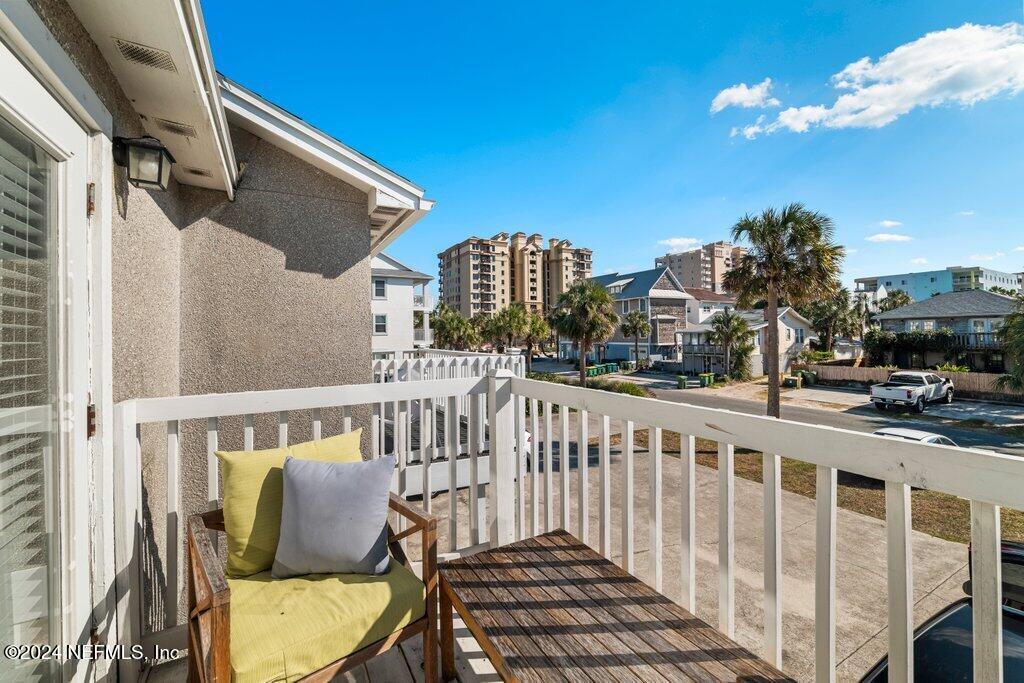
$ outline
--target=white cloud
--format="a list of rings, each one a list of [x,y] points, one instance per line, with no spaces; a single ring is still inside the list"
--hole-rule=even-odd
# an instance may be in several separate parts
[[[844,251],[845,255],[850,255],[857,254],[860,250],[856,248],[851,248],[847,247]]]
[[[733,106],[748,108],[762,108],[780,106],[780,101],[771,96],[772,83],[770,78],[766,78],[760,83],[748,87],[746,83],[741,83],[724,89],[715,96],[710,107],[710,112],[714,114],[728,107]]]
[[[907,235],[891,233],[877,233],[864,238],[868,241],[873,242],[906,242],[911,241],[911,237]]]
[[[730,131],[730,137],[735,137],[738,135],[743,135],[746,139],[751,140],[755,139],[760,134],[765,131],[763,125],[766,116],[762,115],[758,117],[755,123],[742,127],[733,127]]]
[[[878,226],[886,228],[892,228],[897,227],[902,225],[902,222],[893,220],[884,220],[878,221]]]
[[[965,210],[957,212],[957,215],[966,217],[975,215],[975,211],[973,210]]]
[[[989,254],[974,254],[970,256],[970,260],[974,261],[985,262],[992,261],[1005,256],[1004,252],[996,252]]]
[[[1022,246],[1018,246],[1013,249],[1014,252],[1024,252],[1024,245],[1020,245]]]
[[[924,265],[928,263],[927,259],[923,257],[918,257],[910,260],[910,263],[914,265]]]
[[[1015,22],[998,26],[967,23],[959,27],[928,33],[918,39],[899,46],[876,60],[866,57],[849,64],[830,79],[838,95],[832,104],[819,104],[788,108],[780,112],[774,121],[761,127],[766,134],[784,130],[804,132],[815,126],[830,128],[877,128],[887,125],[916,108],[950,105],[969,106],[1002,95],[1015,95],[1024,90],[1024,26]]]
[[[672,237],[657,241],[659,245],[667,246],[672,252],[679,252],[687,250],[699,245],[701,241],[697,238],[689,237]]]

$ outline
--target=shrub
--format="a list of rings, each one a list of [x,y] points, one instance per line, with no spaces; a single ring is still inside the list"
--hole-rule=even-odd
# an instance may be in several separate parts
[[[597,379],[588,383],[588,388],[640,397],[648,397],[653,396],[651,392],[645,388],[632,382]]]
[[[970,373],[970,367],[963,365],[959,365],[948,362],[938,365],[934,368],[938,371],[956,373]]]
[[[805,363],[811,364],[834,359],[834,352],[830,351],[822,351],[809,348],[804,348],[799,355],[799,360]]]
[[[863,345],[865,353],[869,362],[873,365],[882,365],[885,361],[886,353],[890,351],[895,347],[896,339],[896,334],[879,328],[870,328],[864,336]]]

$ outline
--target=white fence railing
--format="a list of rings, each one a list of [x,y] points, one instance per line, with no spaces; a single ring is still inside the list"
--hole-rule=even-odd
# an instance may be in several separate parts
[[[240,415],[245,447],[253,448],[255,415],[274,414],[278,444],[289,443],[289,422],[303,413],[312,421],[313,438],[322,438],[325,410],[342,410],[341,431],[356,427],[355,419],[369,419],[372,434],[391,433],[391,439],[374,438],[373,457],[392,450],[398,457],[395,491],[409,496],[413,463],[424,507],[431,509],[431,495],[466,468],[469,479],[468,513],[459,510],[458,497],[450,494],[446,508],[433,511],[446,519],[448,551],[465,552],[488,542],[500,544],[571,524],[573,505],[577,510],[574,533],[587,541],[591,524],[598,525],[598,550],[608,558],[619,549],[623,567],[632,572],[635,559],[634,432],[649,429],[648,508],[640,515],[650,531],[649,559],[653,586],[660,590],[663,582],[663,499],[673,495],[681,498],[681,604],[693,611],[696,601],[696,502],[695,439],[704,438],[718,443],[718,628],[732,637],[735,618],[734,448],[743,447],[763,452],[764,622],[763,657],[781,666],[782,628],[781,456],[817,466],[814,640],[816,679],[836,679],[836,497],[838,469],[885,481],[886,497],[889,667],[891,680],[911,680],[913,675],[913,598],[910,487],[941,491],[971,500],[972,576],[975,680],[1002,680],[1000,507],[1024,508],[1024,460],[987,451],[920,444],[843,430],[524,379],[505,369],[490,369],[487,376],[437,377],[424,365],[425,379],[349,386],[136,400],[116,406],[117,458],[120,468],[118,538],[119,600],[130,637],[141,638],[141,545],[141,479],[141,427],[155,422],[166,432],[167,541],[162,585],[150,586],[150,592],[164,597],[171,618],[148,641],[166,646],[181,646],[178,607],[181,588],[181,454],[178,437],[183,422],[199,421],[206,433],[207,498],[211,507],[219,502],[216,450],[223,417]],[[665,431],[680,433],[680,489],[665,492],[662,486],[662,436]],[[621,495],[612,501],[611,422],[621,424]],[[597,484],[590,484],[589,425],[597,424]],[[597,520],[590,519],[590,496],[597,495]],[[620,536],[613,547],[613,513],[620,524]],[[576,468],[568,456],[575,435]]]

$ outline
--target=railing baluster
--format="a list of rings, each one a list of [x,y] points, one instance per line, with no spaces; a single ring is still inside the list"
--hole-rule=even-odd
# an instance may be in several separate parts
[[[351,406],[344,406],[342,409],[342,427],[343,433],[348,433],[352,431],[352,421]],[[318,434],[320,428],[320,424],[318,424],[318,420],[314,420],[314,433]],[[313,440],[320,439],[319,435],[315,435]],[[319,415],[319,409],[317,409],[317,415]]]
[[[611,524],[610,475],[610,418],[606,415],[600,415],[599,454],[599,550],[605,558],[611,559]]]
[[[395,418],[394,440],[397,463],[398,495],[403,499],[407,498],[408,486],[407,478],[408,456],[408,443],[407,439],[409,405],[409,401],[399,401],[397,404],[398,408]],[[407,521],[404,516],[398,515],[397,520],[398,532],[404,531],[407,526]],[[403,548],[408,546],[403,538],[401,542]]]
[[[579,409],[578,414],[577,454],[578,504],[578,531],[579,537],[585,544],[589,544],[589,486],[588,482],[589,456],[589,428],[588,411]]]
[[[885,485],[887,540],[888,608],[888,627],[889,649],[888,675],[891,682],[907,682],[913,680],[913,592],[910,487],[904,483],[887,481]]]
[[[179,511],[180,479],[179,423],[176,419],[166,422],[166,557],[165,616],[165,629],[177,625],[179,589],[180,519]]]
[[[553,477],[552,414],[552,404],[544,401],[544,423],[545,427],[544,454],[544,529],[545,533],[554,529],[554,523]]]
[[[991,504],[971,500],[971,584],[973,623],[973,668],[975,681],[1003,681],[1003,634],[1001,601],[1002,569],[1000,539],[1001,529],[1000,508]]]
[[[430,471],[434,433],[433,408],[433,399],[429,398],[419,400],[419,422],[420,426],[419,441],[419,451],[422,480],[422,500],[423,508],[427,513],[431,513],[431,497],[432,491]]]
[[[816,487],[815,622],[815,677],[817,681],[835,681],[835,571],[837,474],[836,469],[817,465]]]
[[[622,459],[622,507],[621,530],[621,566],[628,572],[633,573],[634,567],[634,423],[625,419],[622,423],[621,445]]]
[[[311,410],[312,430],[312,437],[314,441],[322,439],[322,408],[315,408]]]
[[[254,416],[251,414],[246,414],[243,419],[243,446],[244,450],[249,451],[254,450]]]
[[[219,485],[218,462],[215,453],[218,449],[218,418],[214,417],[210,417],[207,421],[207,468],[208,510],[216,509],[219,505]]]
[[[449,550],[453,552],[458,549],[457,522],[458,504],[457,506],[458,456],[460,439],[459,396],[450,396],[447,400],[446,414],[445,439],[448,462],[449,521]]]
[[[525,484],[526,462],[526,445],[525,398],[519,395],[514,396],[515,408],[514,428],[515,432],[516,484],[517,495],[516,500],[517,522],[516,533],[519,540],[526,537],[525,501],[526,497]]]
[[[570,452],[569,428],[570,410],[568,406],[562,405],[559,409],[560,424],[559,447],[560,500],[560,528],[569,530],[570,520]]]
[[[481,500],[482,487],[479,482],[478,464],[479,450],[479,442],[477,436],[477,431],[481,423],[482,413],[479,402],[476,396],[470,397],[468,429],[469,479],[469,488],[468,492],[470,545],[476,545],[481,543],[481,529],[487,524],[483,518]]]
[[[734,519],[734,445],[718,442],[718,483],[719,505],[718,515],[719,581],[719,629],[732,639],[735,630],[734,585],[734,564],[735,542]]]
[[[286,448],[288,444],[288,418],[289,416],[287,411],[282,411],[278,413],[278,448]]]
[[[652,428],[648,427],[649,486],[649,505],[650,567],[655,590],[662,592],[663,584],[662,501],[662,428]]]
[[[692,613],[695,613],[696,577],[696,545],[695,538],[696,516],[695,505],[696,501],[695,444],[695,436],[680,434],[681,482],[681,567],[682,605]]]
[[[540,439],[539,424],[539,404],[537,399],[530,398],[531,447],[530,460],[531,513],[530,536],[540,534],[540,512],[539,495],[540,491],[539,462]]]
[[[763,472],[764,569],[765,659],[775,666],[781,668],[782,658],[782,561],[781,538],[781,459],[779,455],[764,454],[762,466]]]

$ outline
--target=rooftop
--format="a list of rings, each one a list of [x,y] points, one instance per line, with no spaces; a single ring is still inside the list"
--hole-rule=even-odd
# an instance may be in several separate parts
[[[1018,304],[1013,298],[985,290],[965,290],[942,294],[876,315],[877,320],[894,320],[912,318],[947,318],[985,316],[1006,316],[1013,312]]]

